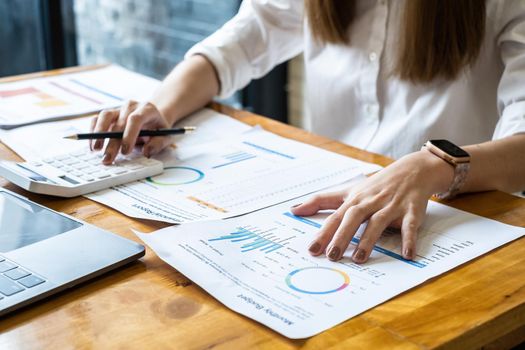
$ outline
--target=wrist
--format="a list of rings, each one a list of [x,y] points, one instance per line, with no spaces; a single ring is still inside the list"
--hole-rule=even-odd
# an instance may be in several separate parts
[[[442,159],[425,150],[421,150],[412,154],[411,154],[422,172],[425,179],[428,179],[428,189],[431,194],[442,193],[446,192],[450,187],[454,179],[454,167]]]
[[[172,127],[179,118],[177,116],[173,109],[168,106],[166,106],[161,102],[163,101],[156,100],[154,96],[153,98],[148,101],[147,103],[151,105],[164,120],[165,120],[168,127]]]

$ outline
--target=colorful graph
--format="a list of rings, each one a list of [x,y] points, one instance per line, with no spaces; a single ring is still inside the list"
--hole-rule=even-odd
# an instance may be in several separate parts
[[[298,269],[291,272],[287,275],[285,281],[288,287],[295,291],[302,293],[319,295],[324,294],[328,294],[340,291],[348,287],[350,280],[349,276],[344,272],[340,270],[328,267],[314,266],[316,267],[307,267]]]
[[[26,87],[17,89],[0,91],[0,98],[13,98],[25,96],[33,97],[35,101],[33,104],[37,106],[45,108],[54,107],[64,106],[68,104],[68,103],[62,100],[51,95],[41,91],[33,87]]]
[[[295,238],[295,236],[288,237],[283,239],[276,239],[275,235],[271,232],[263,233],[261,234],[245,228],[239,227],[237,231],[208,240],[209,241],[219,241],[228,240],[233,243],[245,242],[240,247],[242,253],[258,250],[265,253],[273,252],[284,247],[291,239]]]
[[[154,184],[162,186],[170,186],[183,185],[193,183],[202,180],[205,176],[203,172],[197,169],[191,167],[179,166],[175,166],[171,167],[166,167],[161,175],[146,178],[147,181]]]

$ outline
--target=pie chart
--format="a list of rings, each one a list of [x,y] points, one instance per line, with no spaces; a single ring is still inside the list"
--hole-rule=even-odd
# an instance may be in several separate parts
[[[308,294],[314,294],[318,295],[334,293],[344,289],[350,284],[350,277],[344,272],[335,268],[316,266],[297,269],[289,273],[286,277],[285,281],[288,287],[297,292]]]
[[[197,182],[204,178],[204,173],[198,169],[190,167],[180,166],[173,166],[164,168],[164,172],[158,176],[150,177],[146,178],[146,181],[157,185],[164,186],[173,186],[189,184]]]

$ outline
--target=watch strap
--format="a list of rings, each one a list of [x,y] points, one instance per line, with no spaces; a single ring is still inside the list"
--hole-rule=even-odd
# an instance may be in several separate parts
[[[439,199],[450,199],[456,196],[466,181],[467,177],[470,167],[470,163],[468,162],[466,163],[459,163],[454,166],[454,178],[449,188],[446,192],[442,193],[434,194]]]

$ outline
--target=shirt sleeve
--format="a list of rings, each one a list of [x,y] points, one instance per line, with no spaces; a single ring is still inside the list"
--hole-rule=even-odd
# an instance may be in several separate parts
[[[216,32],[191,48],[186,54],[185,58],[197,54],[201,54],[207,57],[215,67],[220,81],[220,87],[219,98],[226,98],[245,86],[253,79],[262,77],[275,66],[299,54],[303,49],[302,33],[303,29],[303,0],[244,0],[237,15]]]
[[[501,29],[497,38],[497,42],[504,67],[503,72],[498,89],[498,108],[500,115],[500,119],[496,127],[494,134],[493,139],[499,139],[519,133],[525,133],[525,1],[519,0],[511,0],[509,1],[501,2],[501,14],[499,26]]]

